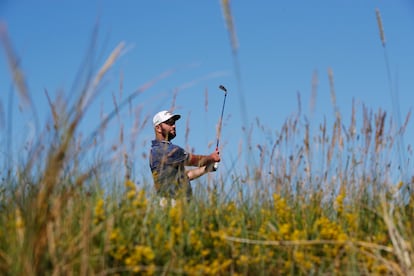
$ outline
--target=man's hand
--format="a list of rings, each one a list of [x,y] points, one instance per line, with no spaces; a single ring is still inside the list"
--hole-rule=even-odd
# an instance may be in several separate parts
[[[217,171],[218,166],[218,162],[220,162],[221,158],[220,158],[218,149],[215,149],[217,150],[210,155],[213,161],[213,163],[209,163],[206,167],[206,172],[212,172]]]
[[[192,169],[187,171],[187,175],[191,181],[192,180],[196,178],[197,178],[206,173],[216,171],[216,167],[215,164],[221,160],[218,149],[209,155],[204,156],[192,155],[191,157],[194,161],[196,158],[203,159],[203,162],[205,162],[205,165],[198,167],[200,168]]]
[[[209,165],[205,166],[205,172],[207,173],[211,172],[215,172],[217,170],[215,164],[216,163],[210,163]]]
[[[190,156],[185,165],[190,166],[194,166],[201,167],[216,163],[216,162],[220,162],[220,158],[218,150],[217,150],[209,155],[200,155],[190,154]]]
[[[213,163],[218,162],[220,162],[221,159],[220,158],[219,152],[216,148],[215,153],[214,151],[211,155],[210,153],[211,160]]]

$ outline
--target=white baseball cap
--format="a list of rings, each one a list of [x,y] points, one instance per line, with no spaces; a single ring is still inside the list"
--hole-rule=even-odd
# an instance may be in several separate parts
[[[153,118],[153,125],[154,127],[172,118],[175,120],[181,119],[180,118],[181,116],[177,114],[174,114],[168,111],[164,110],[157,113]]]

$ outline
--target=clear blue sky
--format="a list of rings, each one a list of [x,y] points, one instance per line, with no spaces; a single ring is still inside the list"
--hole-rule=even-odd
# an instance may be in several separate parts
[[[224,95],[218,88],[221,83],[229,90],[221,142],[224,167],[230,167],[236,160],[239,143],[246,144],[247,137],[241,129],[255,122],[256,118],[272,133],[278,132],[287,118],[298,112],[297,92],[302,96],[302,111],[316,128],[325,115],[329,120],[334,115],[330,97],[328,67],[333,70],[337,103],[346,123],[349,123],[353,98],[360,118],[362,103],[375,110],[381,108],[391,115],[392,109],[387,69],[375,14],[376,7],[381,12],[387,44],[387,52],[393,80],[398,90],[400,112],[402,117],[414,106],[414,2],[410,0],[382,1],[367,0],[333,1],[230,1],[238,44],[239,80],[236,73],[230,40],[219,1],[162,1],[52,0],[44,1],[0,0],[0,20],[6,25],[9,36],[24,71],[34,104],[39,113],[39,120],[44,123],[50,115],[44,92],[46,88],[53,99],[61,91],[69,95],[87,53],[95,26],[100,30],[95,50],[97,69],[107,55],[122,41],[126,43],[127,50],[106,77],[100,96],[85,117],[82,130],[85,134],[99,124],[101,113],[109,113],[113,108],[113,94],[120,100],[120,81],[123,100],[145,83],[171,69],[179,69],[168,77],[158,81],[133,101],[133,108],[142,107],[141,116],[150,119],[137,137],[137,146],[133,155],[138,159],[149,150],[149,143],[153,135],[151,124],[153,114],[161,109],[169,109],[176,92],[176,111],[184,116],[177,125],[178,135],[174,141],[182,146],[186,144],[184,131],[188,123],[190,131],[187,143],[199,153],[208,153],[214,149],[216,133],[215,129]],[[32,116],[18,110],[19,101],[16,96],[12,104],[14,125],[12,135],[15,147],[40,133],[33,127]],[[9,107],[11,80],[4,53],[0,58],[0,101],[5,115]],[[128,138],[135,118],[125,111],[121,120],[115,119],[110,127],[115,137],[119,132],[120,121],[124,126],[125,134]],[[311,98],[312,78],[316,71],[318,76],[318,84],[315,112],[311,112],[309,103]],[[253,136],[252,145],[265,143],[267,138],[259,132]],[[414,137],[414,129],[410,121],[405,141],[408,145]],[[137,174],[148,169],[145,164],[136,170]],[[107,143],[116,143],[109,133]],[[208,90],[208,111],[204,108]],[[245,167],[245,162],[240,159],[238,166]],[[7,129],[3,124],[1,133]]]

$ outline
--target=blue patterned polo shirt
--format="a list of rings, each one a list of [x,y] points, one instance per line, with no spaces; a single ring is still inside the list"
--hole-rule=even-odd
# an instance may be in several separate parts
[[[190,182],[185,172],[185,161],[189,158],[189,154],[182,148],[167,141],[152,140],[152,143],[149,160],[149,164],[151,169],[156,191],[161,196],[170,197],[174,198],[185,193],[186,197],[191,197],[192,191]]]

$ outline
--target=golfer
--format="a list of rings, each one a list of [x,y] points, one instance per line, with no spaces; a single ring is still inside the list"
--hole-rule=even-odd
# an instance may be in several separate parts
[[[159,111],[153,118],[153,125],[155,133],[155,138],[152,142],[149,158],[149,163],[152,173],[156,192],[161,198],[160,203],[162,207],[170,198],[173,205],[175,199],[183,196],[190,200],[192,193],[190,181],[199,177],[209,172],[214,171],[214,163],[220,161],[219,153],[217,150],[209,155],[198,155],[187,152],[182,148],[170,142],[176,137],[176,121],[180,119],[180,115],[172,113],[168,111]],[[185,166],[192,166],[197,168],[187,170]]]

